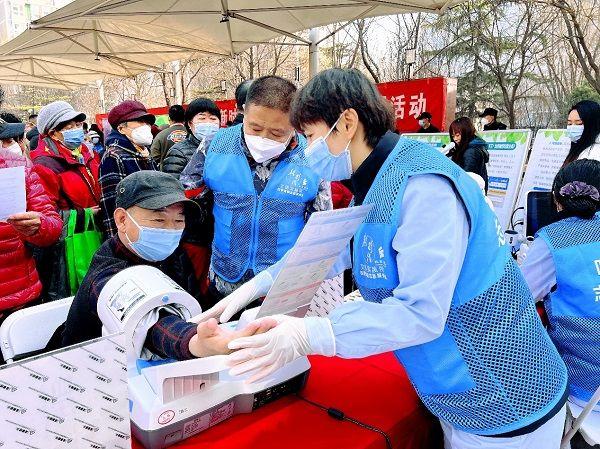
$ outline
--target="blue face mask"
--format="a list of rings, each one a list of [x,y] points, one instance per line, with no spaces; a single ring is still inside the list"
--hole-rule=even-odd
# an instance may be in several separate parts
[[[63,142],[66,147],[72,150],[77,149],[81,145],[84,140],[84,132],[82,127],[62,131],[63,138]]]
[[[171,230],[159,228],[144,227],[139,225],[127,211],[126,213],[139,230],[138,241],[132,242],[126,234],[126,237],[132,249],[142,258],[148,261],[153,262],[162,261],[171,255],[179,245],[183,230]]]
[[[581,137],[583,133],[584,129],[584,125],[568,125],[566,129],[570,139],[573,142],[577,142]]]
[[[219,129],[219,125],[214,123],[203,122],[201,123],[197,123],[194,127],[193,133],[195,137],[199,140],[204,140],[204,139],[213,137],[217,133]]]
[[[331,153],[326,141],[329,136],[335,128],[341,118],[341,115],[324,137],[319,137],[308,146],[305,151],[308,163],[312,170],[323,179],[327,181],[338,181],[348,179],[352,176],[352,170],[351,159],[349,149],[350,141],[343,152],[336,156]]]

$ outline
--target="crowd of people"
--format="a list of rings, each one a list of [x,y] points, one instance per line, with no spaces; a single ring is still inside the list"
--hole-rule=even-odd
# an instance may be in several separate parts
[[[470,118],[462,117],[450,123],[448,134],[453,144],[447,155],[396,132],[393,111],[371,82],[356,70],[331,69],[321,72],[298,91],[293,82],[274,75],[243,82],[236,91],[238,114],[231,126],[221,129],[221,110],[210,98],[196,98],[186,106],[169,107],[170,126],[153,134],[154,117],[141,102],[128,99],[108,112],[109,130],[93,125],[84,130],[86,116],[64,101],[51,102],[25,122],[9,113],[0,114],[0,168],[25,167],[27,210],[0,223],[0,322],[17,309],[68,295],[57,278],[64,256],[64,227],[71,214],[90,213],[105,236],[75,294],[66,322],[56,331],[47,348],[67,346],[101,336],[102,323],[96,310],[102,289],[115,274],[130,266],[151,265],[164,273],[201,303],[203,314],[192,324],[170,306],[156,309],[143,320],[135,346],[139,358],[171,358],[179,360],[230,353],[233,374],[251,373],[254,382],[296,358],[313,354],[357,358],[394,350],[424,404],[440,420],[448,448],[499,447],[558,449],[567,418],[566,401],[586,403],[600,383],[600,345],[598,341],[600,265],[600,104],[587,100],[574,105],[565,121],[572,147],[553,185],[553,197],[561,220],[541,230],[520,268],[505,244],[497,218],[487,202],[489,152]],[[359,290],[364,300],[337,306],[328,317],[298,318],[279,316],[254,322],[237,332],[218,327],[264,297],[312,212],[372,203],[372,210],[329,274],[351,273],[346,287]],[[485,130],[505,129],[495,109],[486,108],[480,116]],[[425,111],[419,116],[420,132],[438,132]],[[550,324],[545,329],[534,302],[543,300]]]

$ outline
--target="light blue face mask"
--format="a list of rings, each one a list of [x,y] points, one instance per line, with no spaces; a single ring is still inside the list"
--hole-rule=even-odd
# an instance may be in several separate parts
[[[348,179],[352,176],[352,167],[349,149],[349,141],[344,150],[337,156],[332,154],[326,141],[329,136],[335,128],[341,118],[341,115],[324,137],[319,137],[308,146],[305,151],[308,163],[312,170],[323,179],[327,181],[338,181]]]
[[[84,133],[83,128],[79,127],[80,128],[75,128],[67,130],[62,131],[63,138],[63,142],[66,147],[72,150],[77,149],[81,145],[84,140]]]
[[[577,142],[581,137],[583,133],[584,129],[584,125],[568,125],[566,129],[570,139],[573,142]]]
[[[173,230],[140,226],[127,211],[126,213],[139,230],[139,235],[136,242],[132,242],[126,234],[126,237],[132,249],[142,258],[148,261],[153,262],[162,261],[171,255],[179,245],[183,230]]]
[[[193,132],[194,136],[199,140],[204,140],[204,139],[213,137],[217,133],[219,129],[219,125],[214,123],[202,122],[195,124]]]

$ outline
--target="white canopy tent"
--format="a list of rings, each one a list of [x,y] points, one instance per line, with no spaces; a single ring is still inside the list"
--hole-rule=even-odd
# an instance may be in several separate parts
[[[46,85],[56,83],[56,87],[75,87],[106,75],[131,76],[142,71],[151,70],[166,62],[202,54],[231,57],[257,43],[263,43],[280,36],[287,36],[291,45],[317,46],[313,35],[313,42],[295,34],[301,30],[363,18],[419,11],[440,13],[463,0],[76,0],[57,11],[31,23],[29,29],[11,41],[0,47],[0,82]]]

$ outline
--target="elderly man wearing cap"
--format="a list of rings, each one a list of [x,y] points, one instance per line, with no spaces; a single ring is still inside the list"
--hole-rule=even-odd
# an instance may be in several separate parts
[[[45,192],[38,176],[31,169],[32,164],[23,153],[24,147],[23,142],[25,126],[23,123],[10,123],[0,118],[0,170],[16,167],[24,167],[27,211],[15,214],[0,222],[0,322],[13,311],[38,300],[43,290],[32,254],[27,245],[46,246],[53,244],[59,237],[62,227],[62,223],[55,209]]]
[[[62,346],[70,345],[100,336],[102,325],[97,312],[97,304],[100,293],[111,277],[124,269],[137,265],[149,265],[159,269],[204,305],[191,263],[179,244],[185,225],[186,215],[195,212],[196,204],[186,198],[181,184],[171,175],[156,171],[145,170],[129,175],[117,185],[114,218],[117,231],[116,235],[104,243],[94,256],[89,270],[73,301],[62,335]],[[181,360],[229,352],[226,344],[237,335],[251,335],[274,326],[276,322],[268,322],[237,332],[231,332],[218,328],[216,320],[198,325],[187,322],[171,311],[160,310],[148,317],[145,325],[149,329],[140,355],[147,358],[152,355]]]
[[[150,155],[149,148],[153,140],[151,128],[155,121],[155,117],[147,111],[146,107],[138,101],[129,100],[121,103],[109,111],[108,120],[112,130],[106,140],[106,148],[102,158],[100,169],[101,205],[105,230],[109,236],[115,235],[117,231],[113,216],[115,210],[116,188],[117,184],[128,175],[141,170],[156,170],[157,168]]]
[[[417,133],[438,133],[441,131],[431,123],[432,117],[431,113],[424,111],[417,118],[420,127]]]
[[[497,120],[498,110],[494,109],[495,108],[488,107],[478,116],[482,119],[480,121],[483,126],[483,131],[500,130],[507,130],[507,125],[498,121]]]
[[[84,135],[82,124],[86,117],[84,113],[75,110],[69,103],[62,101],[56,101],[45,106],[40,110],[37,120],[37,126],[40,133],[38,146],[31,154],[31,158],[34,164],[34,169],[40,177],[51,200],[56,203],[60,210],[65,211],[76,209],[92,208],[97,211],[100,198],[100,188],[98,181],[99,162],[92,150],[84,142]]]

